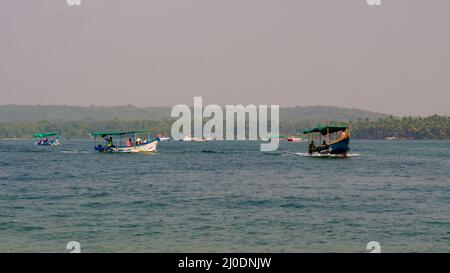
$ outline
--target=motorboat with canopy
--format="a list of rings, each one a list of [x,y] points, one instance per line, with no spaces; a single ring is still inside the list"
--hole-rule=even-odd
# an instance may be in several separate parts
[[[112,153],[137,153],[156,152],[159,138],[151,138],[150,131],[146,130],[137,130],[133,131],[122,131],[100,132],[92,132],[90,136],[93,136],[95,140],[95,150],[99,152]],[[98,136],[107,142],[105,145],[97,144],[97,140]],[[144,140],[141,139],[142,135],[145,135]],[[123,140],[126,140],[124,144]],[[116,145],[117,138],[118,141]]]
[[[302,131],[306,136],[307,134],[310,143],[309,146],[308,153],[312,155],[325,155],[339,156],[346,157],[350,149],[350,135],[349,130],[347,126],[319,126],[314,128]]]
[[[58,146],[61,144],[59,140],[60,136],[61,135],[57,132],[48,132],[46,133],[37,133],[33,135],[33,138],[37,138],[38,139],[35,143],[35,145],[50,146]]]

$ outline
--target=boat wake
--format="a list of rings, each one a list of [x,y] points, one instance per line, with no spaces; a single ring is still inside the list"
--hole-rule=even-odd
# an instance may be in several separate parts
[[[236,150],[219,151],[215,150],[202,150],[199,152],[209,154],[239,154],[243,152]]]
[[[336,158],[343,157],[342,155],[336,154],[318,154],[300,153],[293,153],[289,152],[286,154],[291,155],[301,156],[308,157],[319,157]],[[360,157],[361,155],[362,154],[354,153],[350,153],[346,155],[348,156],[346,157]]]
[[[60,151],[60,153],[67,154],[90,154],[94,152],[86,151],[77,151],[71,150],[73,151],[69,150],[62,150],[64,151]]]
[[[264,152],[265,155],[276,156],[290,155],[289,154],[289,152]]]

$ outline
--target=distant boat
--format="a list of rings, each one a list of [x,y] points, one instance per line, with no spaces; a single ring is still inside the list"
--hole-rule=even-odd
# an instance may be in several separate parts
[[[386,137],[385,140],[414,140],[414,138],[398,137],[393,136],[389,137]]]
[[[38,138],[39,140],[35,142],[35,145],[44,146],[57,146],[61,145],[60,141],[59,140],[60,134],[56,132],[51,132],[49,133],[37,133],[33,135],[34,138]]]
[[[192,137],[188,136],[184,136],[186,137],[182,137],[180,140],[180,141],[184,141],[188,142],[192,141]]]
[[[302,142],[303,140],[303,138],[299,137],[288,137],[287,140],[289,142]]]
[[[94,132],[90,134],[95,138],[95,150],[99,152],[112,153],[141,153],[156,152],[159,138],[150,139],[149,131],[145,130],[137,130],[139,131],[109,132]],[[113,137],[119,138],[119,143],[122,143],[122,139],[128,139],[129,142],[128,145],[123,145],[119,144],[117,147],[114,143]],[[108,143],[104,145],[98,144],[97,146],[97,137],[101,137],[101,138],[106,140]],[[138,134],[147,134],[147,137],[143,142],[138,136]]]
[[[303,133],[308,135],[308,139],[310,140],[310,145],[308,151],[309,154],[314,155],[316,154],[325,156],[329,155],[347,157],[348,153],[350,149],[349,145],[350,141],[350,134],[347,126],[321,126],[307,130],[304,130]],[[331,138],[331,134],[336,134],[335,138],[332,142]],[[318,140],[319,142],[313,143],[314,140]],[[314,145],[322,145],[317,147]],[[322,143],[325,142],[325,145]]]
[[[157,137],[159,138],[159,141],[169,141],[173,139],[169,137],[168,138],[166,134],[163,135],[163,136],[159,134]]]

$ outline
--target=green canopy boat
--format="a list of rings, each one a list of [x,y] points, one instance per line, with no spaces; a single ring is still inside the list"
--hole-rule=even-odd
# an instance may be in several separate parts
[[[35,142],[35,145],[52,146],[58,146],[61,144],[59,140],[60,134],[57,132],[51,132],[47,133],[37,133],[32,136],[35,138],[39,138],[39,141]]]
[[[304,129],[303,134],[318,133],[322,133],[320,134],[325,135],[342,131],[348,130],[348,127],[346,126],[321,126],[306,130],[305,131]]]
[[[33,137],[38,138],[42,138],[54,136],[59,136],[59,133],[37,133],[33,135]]]
[[[95,150],[99,152],[108,152],[131,153],[135,153],[156,152],[157,145],[159,141],[159,138],[150,139],[150,130],[134,130],[132,131],[121,131],[99,132],[93,132],[89,134],[95,138]],[[107,145],[97,145],[97,137],[101,137],[107,141]],[[119,137],[119,145],[114,145],[113,137]],[[140,134],[147,134],[146,138],[142,141],[138,136]],[[126,143],[122,146],[122,137],[127,139]]]
[[[337,155],[346,157],[350,149],[349,145],[350,141],[350,134],[347,126],[320,126],[310,129],[304,130],[303,133],[308,135],[310,142],[308,153],[312,155],[316,154],[319,155]],[[317,141],[315,144],[314,140],[318,140],[320,146],[316,147]]]

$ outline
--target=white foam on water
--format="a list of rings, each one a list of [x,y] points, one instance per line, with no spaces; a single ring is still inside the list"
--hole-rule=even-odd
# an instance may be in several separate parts
[[[328,154],[318,154],[300,153],[296,153],[288,152],[287,154],[295,155],[299,156],[310,157],[343,157],[342,155]],[[357,157],[361,156],[361,154],[355,153],[350,153],[346,155],[348,156],[346,157]]]
[[[64,151],[60,151],[61,153],[68,154],[88,154],[93,152],[85,151],[72,151],[66,150]]]

